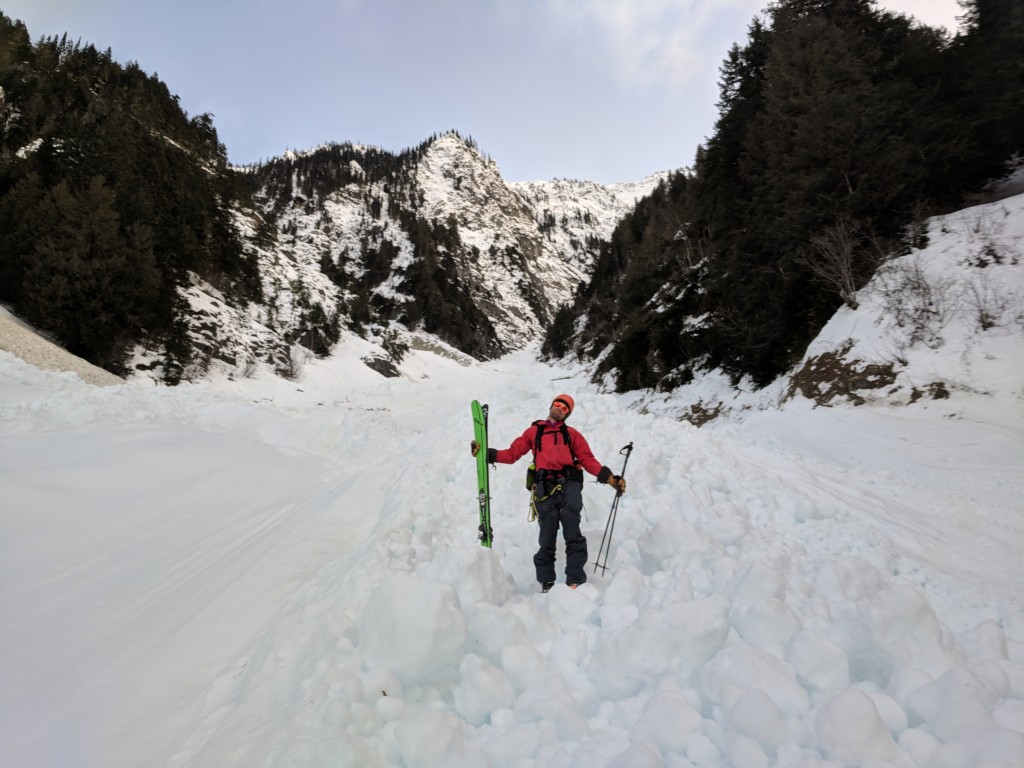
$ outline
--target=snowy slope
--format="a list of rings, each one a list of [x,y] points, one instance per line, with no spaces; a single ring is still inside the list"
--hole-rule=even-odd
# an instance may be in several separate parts
[[[538,223],[551,225],[544,228],[544,239],[556,253],[567,254],[585,269],[591,265],[597,253],[593,239],[609,241],[614,228],[630,213],[637,202],[650,194],[667,177],[668,173],[657,173],[637,182],[601,185],[594,182],[559,179],[548,181],[513,182],[508,185],[529,202]]]
[[[347,335],[329,360],[309,360],[293,383],[264,372],[167,389],[138,382],[100,389],[0,353],[0,731],[5,765],[20,766],[761,766],[1016,766],[1024,764],[1024,499],[1021,327],[1011,320],[982,332],[947,322],[939,347],[909,346],[895,406],[879,398],[859,408],[840,396],[823,408],[802,395],[765,408],[786,394],[788,382],[702,430],[675,418],[684,402],[601,393],[583,372],[536,363],[528,350],[486,365],[422,351],[410,352],[400,378],[383,380],[360,362],[371,345]],[[493,471],[495,548],[477,545],[469,400],[490,403],[493,443],[508,445],[560,390],[576,395],[575,423],[601,460],[618,471],[623,444],[635,443],[608,564],[576,592],[559,585],[543,596],[533,579],[534,523],[528,523],[522,464]],[[875,323],[867,300],[859,312],[839,316],[807,358],[852,338],[858,353],[893,330]],[[928,265],[972,257],[969,233],[940,221]],[[609,488],[587,484],[585,531],[596,556],[612,498]],[[909,397],[938,374],[952,385],[947,399]],[[1024,225],[1019,199],[1005,200],[1004,239]],[[1020,268],[1009,259],[999,284],[1012,292]],[[702,385],[710,403],[729,399],[711,378]]]
[[[473,256],[458,259],[465,281],[487,315],[496,322],[499,338],[507,349],[516,349],[537,336],[559,304],[568,301],[575,286],[583,279],[589,260],[576,260],[548,245],[540,236],[532,208],[502,178],[494,162],[485,163],[478,153],[456,136],[448,134],[433,142],[419,166],[416,180],[424,195],[424,213],[428,218],[456,222],[462,246]]]
[[[493,160],[483,157],[473,143],[449,132],[425,144],[422,157],[389,181],[371,179],[355,159],[346,180],[319,200],[309,200],[300,195],[285,200],[269,189],[260,194],[265,210],[275,210],[280,247],[259,259],[277,285],[287,286],[296,279],[309,288],[313,299],[330,310],[338,300],[352,300],[344,291],[325,289],[320,264],[325,257],[356,279],[366,273],[366,253],[389,243],[396,252],[385,276],[371,292],[401,305],[422,298],[401,293],[401,278],[416,258],[410,237],[395,212],[457,230],[458,243],[437,246],[451,255],[457,274],[449,278],[464,285],[494,324],[500,344],[507,350],[519,349],[538,337],[560,304],[568,302],[615,226],[640,198],[650,193],[668,173],[655,174],[642,181],[605,186],[581,181],[506,183]],[[295,263],[295,275],[279,276],[281,257]],[[361,148],[349,149],[358,156]]]
[[[293,378],[312,356],[330,349],[338,327],[352,327],[355,315],[368,338],[380,341],[386,329],[405,331],[399,323],[409,305],[424,305],[423,291],[409,289],[409,277],[425,254],[414,246],[413,231],[425,227],[435,257],[443,254],[445,289],[434,299],[459,309],[463,291],[495,327],[484,349],[462,350],[484,357],[522,348],[543,333],[558,306],[569,301],[615,227],[638,200],[649,194],[669,173],[658,173],[638,182],[603,185],[584,181],[504,182],[494,161],[481,155],[475,143],[448,132],[398,156],[376,148],[352,145],[325,145],[300,153],[290,152],[268,163],[269,171],[249,167],[236,170],[264,179],[256,197],[259,210],[237,209],[231,212],[246,255],[259,265],[262,297],[243,301],[227,285],[214,286],[194,275],[184,295],[185,318],[196,354],[183,377],[196,382],[216,372],[249,375],[260,366]],[[156,339],[135,348],[129,368],[137,375],[163,381],[166,351]]]
[[[635,408],[699,422],[703,414],[734,415],[774,407],[789,400],[807,398],[822,406],[852,403],[892,406],[915,404],[953,418],[1015,423],[1024,405],[1024,194],[1018,193],[927,221],[927,245],[886,263],[857,296],[858,308],[842,307],[812,342],[794,371],[771,386],[758,391],[744,382],[739,388],[729,387],[725,376],[715,371],[668,394],[638,393]],[[1024,182],[1024,169],[1011,176],[1001,188],[1017,191]],[[982,395],[976,398],[958,398],[956,393]]]
[[[649,194],[668,173],[657,173],[637,183],[606,185],[583,181],[504,182],[494,161],[485,161],[474,148],[452,133],[433,141],[417,171],[417,183],[424,192],[424,213],[430,218],[456,221],[462,243],[480,256],[463,261],[470,284],[478,287],[479,298],[491,318],[498,320],[499,336],[508,349],[517,349],[537,337],[560,304],[570,303],[579,282],[585,282],[602,243],[610,239],[613,229],[641,198]]]

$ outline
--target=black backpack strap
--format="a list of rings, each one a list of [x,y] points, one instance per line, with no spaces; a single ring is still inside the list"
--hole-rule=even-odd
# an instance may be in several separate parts
[[[543,420],[539,420],[532,423],[536,428],[535,438],[533,451],[535,456],[540,451],[544,422]]]
[[[579,463],[572,445],[571,438],[566,423],[563,421],[560,426],[560,430],[567,446],[568,446],[573,462],[574,467]]]
[[[565,422],[561,422],[559,430],[565,442],[569,449],[573,462],[574,467],[577,465],[578,461],[575,451],[574,451],[568,427]],[[541,450],[541,442],[544,431],[545,421],[539,420],[532,423],[536,428],[534,447],[534,456]]]

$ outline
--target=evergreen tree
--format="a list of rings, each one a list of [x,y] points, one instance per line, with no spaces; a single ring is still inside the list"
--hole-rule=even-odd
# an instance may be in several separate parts
[[[705,237],[711,257],[707,280],[708,333],[724,349],[711,357],[736,376],[748,375],[765,384],[794,362],[837,306],[840,297],[815,277],[814,260],[822,257],[812,244],[844,221],[867,236],[853,259],[853,279],[859,288],[871,275],[877,263],[876,243],[896,240],[927,195],[929,138],[920,127],[935,114],[934,91],[917,87],[918,56],[941,61],[943,37],[915,27],[898,15],[879,12],[866,0],[785,0],[769,7],[770,29],[754,26],[748,48],[732,54],[723,79],[723,114],[715,137],[698,159],[695,237]]]
[[[69,351],[94,361],[115,372],[123,373],[124,343],[146,320],[160,284],[148,230],[140,226],[128,232],[123,230],[114,207],[115,197],[100,177],[94,177],[84,191],[75,193],[66,182],[59,182],[30,212],[40,236],[36,239],[24,272],[22,310],[30,321],[55,333]]]
[[[954,55],[957,69],[964,73],[966,81],[962,89],[960,118],[970,129],[970,147],[980,169],[980,180],[1006,172],[1011,158],[1024,153],[1024,60],[1021,53],[1024,42],[1024,4],[1019,0],[964,0],[966,33],[959,39]]]

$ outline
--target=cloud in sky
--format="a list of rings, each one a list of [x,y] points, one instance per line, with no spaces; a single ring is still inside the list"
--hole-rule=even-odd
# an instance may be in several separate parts
[[[581,30],[591,44],[587,48],[589,66],[619,80],[621,87],[647,89],[661,87],[682,88],[707,71],[716,71],[725,51],[708,51],[703,44],[708,29],[722,22],[730,11],[739,9],[747,20],[758,10],[758,4],[747,0],[719,0],[715,2],[668,0],[648,0],[641,2],[626,0],[597,0],[584,4],[567,0],[557,0],[547,5],[552,23],[567,33],[574,29]]]
[[[766,0],[290,0],[178,0],[174,3],[135,0],[0,0],[6,15],[25,21],[33,38],[63,33],[112,52],[118,62],[137,61],[146,72],[156,72],[191,114],[209,112],[233,163],[248,163],[327,142],[358,141],[396,151],[419,143],[434,133],[455,129],[476,139],[482,151],[494,158],[507,179],[579,178],[607,183],[641,178],[653,172],[691,164],[696,148],[713,130],[719,66],[733,42],[744,43],[750,22]],[[959,10],[955,0],[886,0],[882,6],[913,15],[927,23],[953,28]]]
[[[951,32],[955,32],[958,27],[958,17],[964,13],[955,0],[886,0],[878,4],[883,8],[913,17],[922,23],[936,27],[943,27]]]

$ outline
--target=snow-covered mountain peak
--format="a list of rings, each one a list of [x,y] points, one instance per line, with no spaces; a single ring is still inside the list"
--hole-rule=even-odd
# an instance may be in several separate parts
[[[590,181],[564,180],[514,182],[509,185],[529,204],[548,241],[557,249],[590,266],[596,254],[596,242],[587,242],[591,238],[608,240],[617,224],[630,212],[639,200],[648,195],[661,183],[669,178],[669,171],[650,175],[641,181],[603,185]]]
[[[262,179],[257,196],[265,215],[277,223],[277,246],[262,256],[266,295],[289,304],[272,312],[274,319],[324,317],[356,308],[361,323],[385,327],[397,321],[411,330],[425,330],[471,354],[487,357],[521,348],[541,335],[559,305],[569,302],[575,289],[585,278],[603,243],[640,196],[649,193],[667,174],[657,174],[639,182],[606,187],[592,182],[560,181],[507,184],[495,162],[482,154],[474,142],[451,131],[398,154],[350,144],[329,144],[307,152],[291,152],[256,171]],[[451,329],[468,310],[480,313],[471,322],[491,326],[481,335]],[[300,327],[290,332],[293,338],[309,338],[310,330]],[[292,308],[308,301],[324,310]]]
[[[376,336],[392,326],[428,333],[464,352],[482,359],[523,348],[542,334],[559,306],[569,302],[619,221],[669,174],[660,172],[640,181],[606,186],[589,181],[505,182],[495,161],[483,154],[473,140],[450,131],[400,153],[349,143],[327,143],[302,152],[292,150],[264,164],[243,169],[254,178],[259,213],[238,210],[239,231],[263,278],[263,304],[240,308],[196,279],[188,291],[190,335],[202,358],[187,376],[200,378],[214,359],[234,368],[272,360],[278,371],[293,376],[295,355],[326,354],[343,326]],[[140,350],[135,365],[160,377],[159,350]]]
[[[482,235],[472,244],[484,249],[491,243],[491,233],[482,230],[493,230],[499,235],[511,230],[534,230],[532,210],[515,195],[503,179],[495,163],[482,157],[470,144],[453,134],[446,134],[431,143],[419,165],[416,178],[424,195],[424,205],[427,216],[443,219],[455,214],[461,226]]]

